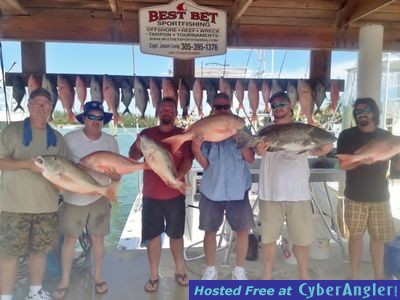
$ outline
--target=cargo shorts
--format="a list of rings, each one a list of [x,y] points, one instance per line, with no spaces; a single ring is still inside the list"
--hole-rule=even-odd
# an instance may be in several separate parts
[[[6,212],[2,211],[0,214],[0,255],[6,255],[20,257],[24,257],[33,254],[46,254],[56,246],[58,241],[58,213],[42,213],[36,214],[22,213]]]

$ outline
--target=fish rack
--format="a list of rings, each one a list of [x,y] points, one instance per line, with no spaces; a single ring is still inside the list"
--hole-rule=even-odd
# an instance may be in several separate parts
[[[263,81],[267,81],[271,87],[272,80],[276,80],[281,87],[286,87],[288,82],[292,82],[296,87],[298,78],[287,78],[283,79],[275,78],[230,78],[224,77],[224,79],[230,83],[233,90],[237,79],[242,80],[245,90],[247,90],[248,84],[251,79],[256,81],[260,90]],[[84,80],[88,87],[90,86],[90,81],[92,76],[101,83],[102,79],[105,74],[64,74],[46,73],[46,76],[52,81],[56,82],[57,78],[57,75],[61,75],[69,80],[73,87],[75,84],[76,77],[79,76]],[[6,86],[12,86],[15,77],[19,77],[22,81],[27,86],[29,75],[34,75],[37,80],[41,83],[43,73],[6,73]],[[140,78],[143,83],[149,88],[150,78],[154,78],[161,87],[163,77],[164,78],[171,80],[177,89],[179,81],[179,78],[174,77],[148,76],[136,76]],[[203,77],[199,78],[184,78],[191,90],[195,79],[201,79],[204,88],[207,83],[211,83],[218,88],[220,78],[210,77]],[[123,81],[126,80],[132,87],[135,76],[132,75],[117,75],[107,74],[112,78],[118,87],[121,87]],[[332,79],[328,82],[324,83],[324,88],[329,89],[333,81],[337,83],[340,91],[344,91],[344,80],[340,79]],[[316,80],[312,79],[307,79],[312,87],[316,84]]]

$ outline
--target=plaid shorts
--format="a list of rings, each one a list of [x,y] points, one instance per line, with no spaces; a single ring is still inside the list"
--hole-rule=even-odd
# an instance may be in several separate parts
[[[32,253],[37,253],[46,254],[56,246],[58,239],[58,216],[57,212],[51,213],[41,213],[37,214],[19,213],[6,212],[2,211],[0,214],[0,255],[5,255],[21,257],[27,256]]]
[[[345,201],[345,214],[344,212],[345,221],[351,235],[355,237],[359,237],[363,235],[367,228],[371,237],[379,241],[390,241],[394,239],[394,226],[390,203],[389,201],[372,203],[355,201],[346,198]]]

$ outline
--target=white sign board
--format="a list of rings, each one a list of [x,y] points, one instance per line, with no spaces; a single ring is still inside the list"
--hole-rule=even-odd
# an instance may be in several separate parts
[[[165,5],[161,5],[139,9],[139,38],[141,51],[144,53],[173,57],[179,59],[192,59],[198,57],[220,55],[226,53],[226,37],[227,19],[226,12],[224,11],[198,5],[192,1],[184,0],[177,0]]]

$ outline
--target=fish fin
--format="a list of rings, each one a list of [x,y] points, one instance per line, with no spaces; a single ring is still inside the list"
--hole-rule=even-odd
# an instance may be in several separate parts
[[[357,156],[353,154],[336,154],[336,156],[341,162],[342,166],[346,166],[351,164],[357,161],[358,161]]]
[[[256,146],[257,142],[257,138],[250,134],[245,131],[246,130],[240,129],[242,130],[238,130],[237,135],[237,148],[242,149],[240,148],[248,147],[252,147]]]
[[[308,151],[309,150],[304,150],[297,152],[297,154],[302,154]]]
[[[113,202],[117,202],[118,198],[119,183],[120,183],[119,181],[115,181],[113,180],[112,182],[107,188],[104,196],[108,199]]]
[[[180,134],[166,138],[161,142],[169,144],[171,145],[171,151],[172,153],[176,153],[184,142],[186,141],[185,136],[186,135]]]

